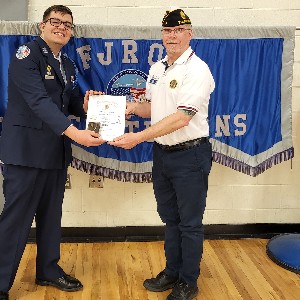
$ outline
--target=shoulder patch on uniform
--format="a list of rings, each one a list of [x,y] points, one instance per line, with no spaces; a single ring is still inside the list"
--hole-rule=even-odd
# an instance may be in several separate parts
[[[23,45],[19,47],[16,53],[16,57],[19,59],[23,59],[27,57],[30,53],[30,49],[25,45]]]

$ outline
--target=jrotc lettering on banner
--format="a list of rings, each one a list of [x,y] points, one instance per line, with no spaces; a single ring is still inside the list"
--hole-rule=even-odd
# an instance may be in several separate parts
[[[138,56],[139,52],[138,45],[137,41],[133,40],[122,40],[123,49],[117,50],[123,53],[122,63],[127,64],[139,64],[139,58]],[[93,50],[96,55],[93,57],[97,57],[98,61],[101,65],[110,65],[113,61],[113,57],[114,57],[113,53],[114,42],[104,42],[103,48],[104,46],[105,51],[101,52],[97,52]],[[150,45],[148,53],[148,64],[151,66],[157,61],[161,60],[163,55],[164,50],[164,46],[159,43],[154,43]],[[92,61],[92,55],[91,53],[92,49],[91,45],[87,44],[80,47],[76,49],[76,50],[80,57],[82,62],[83,69],[86,70],[90,69],[90,61]],[[144,58],[145,53],[142,51]]]
[[[230,115],[216,115],[216,125],[214,137],[230,136],[242,136],[246,134],[247,130],[247,114],[237,114],[232,116]]]

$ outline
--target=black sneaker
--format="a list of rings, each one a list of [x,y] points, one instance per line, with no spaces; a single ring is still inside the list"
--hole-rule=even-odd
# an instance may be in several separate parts
[[[177,282],[172,291],[168,296],[166,300],[190,300],[196,297],[199,291],[198,287],[189,285],[185,282],[182,280],[181,280]]]
[[[170,289],[174,287],[178,280],[178,277],[173,277],[166,274],[165,271],[161,271],[155,278],[147,279],[145,280],[143,284],[146,289],[151,291],[158,292],[164,291]]]

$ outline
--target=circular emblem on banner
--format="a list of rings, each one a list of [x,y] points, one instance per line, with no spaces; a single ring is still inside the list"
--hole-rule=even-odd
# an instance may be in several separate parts
[[[27,57],[30,53],[30,49],[25,45],[23,45],[19,47],[16,53],[16,57],[19,59],[23,59]]]
[[[126,101],[133,102],[133,101],[137,102],[141,102],[145,101],[145,96],[147,76],[144,72],[134,69],[127,69],[121,71],[114,76],[109,82],[107,86],[107,94],[114,95],[119,95],[126,96]]]
[[[174,87],[175,89],[177,85],[177,81],[174,79],[175,80],[171,80],[170,83],[170,88],[174,89]]]

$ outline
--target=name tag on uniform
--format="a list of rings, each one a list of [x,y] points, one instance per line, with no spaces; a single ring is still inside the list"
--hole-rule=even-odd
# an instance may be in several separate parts
[[[54,79],[54,76],[52,75],[47,75],[46,73],[45,78],[46,79]]]

